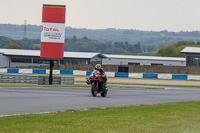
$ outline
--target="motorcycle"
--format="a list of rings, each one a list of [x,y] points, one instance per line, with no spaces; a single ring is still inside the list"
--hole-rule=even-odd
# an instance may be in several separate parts
[[[108,90],[106,86],[104,81],[107,80],[107,77],[105,73],[104,74],[103,78],[101,78],[100,72],[98,70],[94,70],[89,77],[90,78],[86,78],[87,81],[86,82],[87,84],[91,84],[91,92],[94,97],[97,96],[97,93],[100,93],[102,97],[106,97]]]

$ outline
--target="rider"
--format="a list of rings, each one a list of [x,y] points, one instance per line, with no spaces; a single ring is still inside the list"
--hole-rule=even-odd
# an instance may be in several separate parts
[[[105,73],[103,69],[100,64],[96,64],[95,69],[96,71],[97,69],[100,73],[100,76],[103,80],[105,85],[105,89],[107,89],[107,82],[106,84],[107,80],[107,77],[104,75]]]

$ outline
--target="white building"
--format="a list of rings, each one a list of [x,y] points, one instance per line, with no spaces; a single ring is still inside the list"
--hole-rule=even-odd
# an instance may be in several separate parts
[[[186,66],[200,66],[200,47],[185,47],[181,52],[181,53],[186,54]]]
[[[7,67],[26,66],[38,66],[42,65],[49,64],[49,60],[40,58],[40,51],[38,50],[28,50],[10,49],[0,49],[0,67]],[[54,58],[55,62],[53,63],[61,65],[64,64],[93,64],[102,63],[102,58],[106,58],[105,57],[104,55],[99,53],[83,52],[64,52],[64,58],[59,60],[60,59],[56,60]]]
[[[103,54],[99,53],[83,52],[64,52],[64,58],[59,60],[55,60],[55,64],[63,65],[68,64],[97,64],[97,63],[105,65],[159,65],[178,66],[186,66],[186,59],[184,58],[164,57],[148,56],[144,56],[124,55],[119,55]],[[40,58],[40,51],[38,50],[28,50],[8,49],[0,49],[0,67],[6,67],[27,66],[38,66],[42,65],[49,64],[49,60]]]
[[[103,59],[103,60],[102,64],[109,65],[158,65],[175,66],[186,66],[186,59],[184,58],[167,57],[148,56],[143,56],[127,55],[119,55],[103,54],[108,58]]]

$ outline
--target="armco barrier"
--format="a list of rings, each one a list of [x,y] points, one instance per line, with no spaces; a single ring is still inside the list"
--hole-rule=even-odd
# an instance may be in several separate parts
[[[106,72],[106,75],[109,77],[115,77],[115,72]]]
[[[173,73],[172,78],[173,79],[183,79],[187,80],[187,75],[174,75]]]
[[[60,74],[60,70],[53,70],[53,74]],[[46,74],[49,74],[50,72],[50,70],[46,70]]]
[[[31,69],[19,69],[19,73],[27,73],[32,74],[33,72],[33,70]]]
[[[143,74],[143,78],[158,78],[158,74]]]
[[[129,73],[129,77],[132,78],[143,78],[143,73]]]
[[[73,75],[73,70],[60,70],[60,74]]]
[[[6,69],[0,69],[0,73],[7,73],[9,71]]]
[[[196,75],[188,75],[188,80],[200,80],[200,76]]]
[[[86,75],[86,71],[77,70],[73,70],[73,75]]]
[[[172,79],[172,74],[158,74],[158,79]]]
[[[19,73],[19,69],[7,69],[7,72],[10,73]]]
[[[115,77],[128,77],[128,73],[115,73]]]
[[[86,76],[87,76],[91,75],[92,71],[86,71]]]
[[[34,69],[33,70],[33,74],[46,74],[46,70]]]
[[[139,78],[149,78],[166,79],[177,79],[194,80],[200,80],[200,75],[187,75],[169,74],[156,74],[132,73],[126,73],[110,72],[106,72],[107,76],[110,77],[122,77]],[[42,74],[48,74],[49,72],[49,70],[31,69],[0,69],[0,73],[25,73]],[[53,70],[53,74],[57,74],[74,75],[84,75],[88,76],[93,72],[91,71],[72,70]]]

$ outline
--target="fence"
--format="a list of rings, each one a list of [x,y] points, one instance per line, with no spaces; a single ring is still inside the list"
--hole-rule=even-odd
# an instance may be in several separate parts
[[[14,83],[29,84],[38,84],[38,76],[34,76],[24,75],[8,75],[10,74],[6,75],[2,74],[0,76],[0,82],[3,83]]]
[[[61,85],[73,85],[74,83],[74,77],[61,77]]]
[[[31,84],[48,85],[49,83],[49,77],[47,76],[42,76],[26,75],[16,75],[4,74],[0,74],[0,83],[14,83],[27,84]],[[51,84],[56,85],[73,85],[74,83],[74,77],[53,77],[53,83]]]
[[[38,84],[41,85],[48,85],[49,83],[49,77],[47,76],[38,76]],[[55,85],[61,85],[61,77],[53,77],[53,81],[52,84]]]

